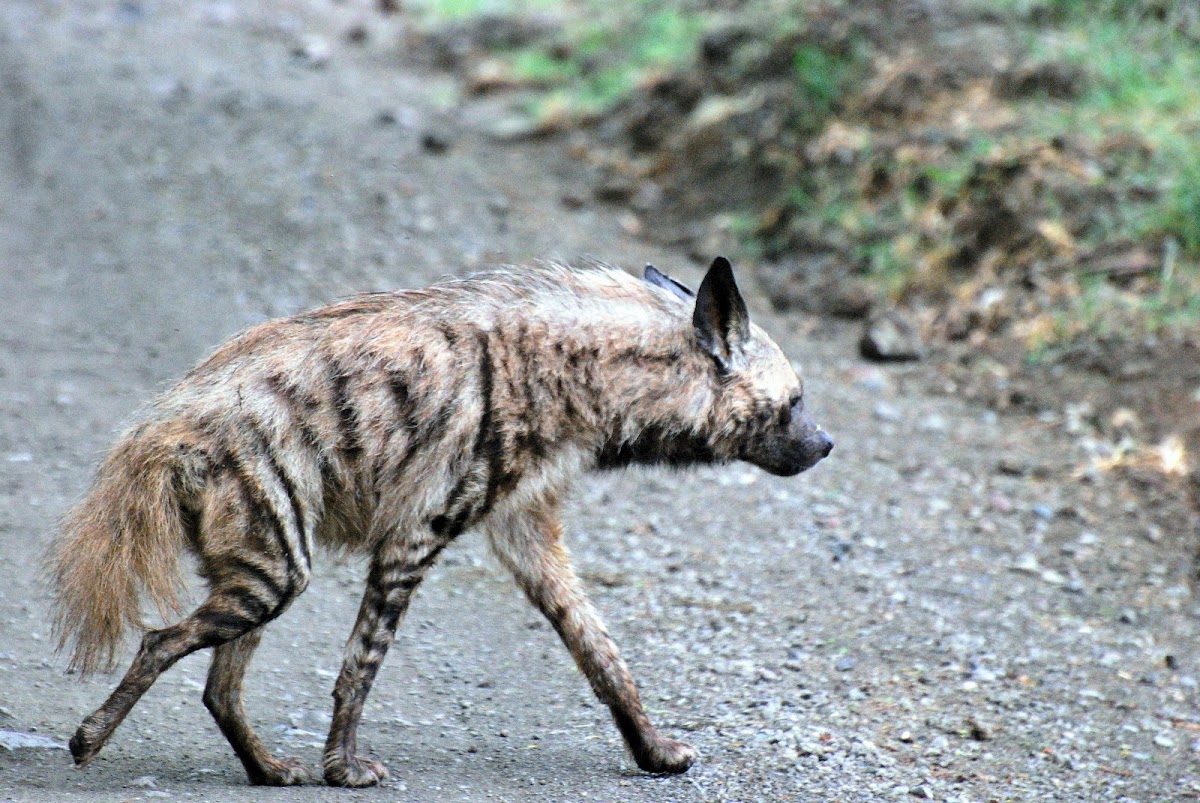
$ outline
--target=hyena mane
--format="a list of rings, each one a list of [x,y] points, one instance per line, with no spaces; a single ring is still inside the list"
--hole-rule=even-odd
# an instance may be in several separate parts
[[[179,658],[206,646],[216,648],[204,700],[255,783],[291,784],[310,778],[299,762],[274,758],[246,723],[241,704],[242,677],[265,624],[281,614],[307,585],[318,545],[370,555],[367,589],[335,690],[335,712],[324,759],[325,780],[337,785],[365,786],[387,777],[382,764],[355,756],[355,734],[363,702],[412,593],[444,547],[466,529],[478,525],[534,604],[551,620],[615,719],[640,766],[655,771],[683,771],[695,757],[690,748],[658,735],[646,718],[628,671],[574,576],[561,541],[557,506],[571,479],[581,471],[644,464],[684,465],[744,459],[780,474],[797,474],[827,454],[832,444],[804,412],[799,379],[778,347],[749,320],[727,260],[717,259],[696,294],[648,266],[644,281],[611,267],[511,269],[456,279],[424,289],[368,294],[254,327],[223,345],[156,400],[106,457],[88,494],[66,516],[48,562],[56,590],[56,626],[61,646],[73,646],[72,666],[85,673],[112,665],[126,630],[140,627],[143,596],[167,613],[178,609],[179,554],[190,549],[210,592],[197,609],[176,624],[146,633],[133,664],[109,700],[83,722],[70,744],[77,764],[90,762],[147,687]]]

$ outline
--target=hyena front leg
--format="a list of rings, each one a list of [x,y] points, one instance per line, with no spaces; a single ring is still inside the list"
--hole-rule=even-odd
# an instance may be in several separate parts
[[[529,599],[550,621],[590,682],[597,697],[609,707],[616,724],[640,768],[648,772],[677,773],[686,771],[695,760],[696,751],[686,744],[661,736],[648,720],[629,671],[573,570],[562,537],[556,506],[547,505],[524,514],[502,517],[489,524],[488,533],[497,556],[512,572]]]
[[[362,787],[378,784],[390,776],[382,763],[356,756],[357,730],[363,707],[374,679],[394,638],[395,631],[407,609],[411,596],[446,543],[440,536],[426,542],[389,544],[377,551],[372,560],[364,596],[353,631],[347,643],[344,661],[333,691],[334,709],[323,761],[325,779],[331,786]]]
[[[263,628],[259,627],[240,637],[216,647],[207,680],[203,701],[244,766],[251,783],[258,785],[292,785],[313,781],[312,773],[295,758],[275,758],[253,731],[246,719],[242,699],[243,680],[250,660],[262,637]]]

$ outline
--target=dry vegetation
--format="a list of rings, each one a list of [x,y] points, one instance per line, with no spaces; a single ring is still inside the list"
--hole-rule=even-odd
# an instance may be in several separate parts
[[[1060,412],[1070,407],[1110,446],[1108,467],[1134,465],[1171,443],[1184,444],[1179,470],[1162,476],[1187,476],[1200,445],[1200,129],[1200,12],[1194,4],[1161,0],[1008,0],[996,3],[944,0],[861,3],[746,0],[660,4],[434,2],[417,7],[426,13],[425,52],[462,75],[465,92],[500,102],[496,136],[515,137],[571,132],[571,147],[594,166],[594,199],[626,206],[628,227],[651,238],[684,245],[697,257],[729,250],[754,266],[775,306],[807,315],[862,318],[875,308],[897,306],[914,318],[948,387],[1001,409]],[[1171,482],[1172,493],[1184,495],[1186,483]]]

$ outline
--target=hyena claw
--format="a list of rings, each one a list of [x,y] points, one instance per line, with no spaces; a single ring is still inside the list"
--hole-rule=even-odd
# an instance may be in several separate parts
[[[99,751],[99,745],[94,745],[89,743],[84,734],[84,728],[81,726],[72,737],[69,742],[69,748],[76,766],[83,769]]]
[[[76,766],[80,768],[86,767],[100,751],[112,733],[112,728],[99,727],[94,717],[90,716],[83,721],[69,741],[69,748]]]
[[[380,762],[353,756],[343,763],[326,762],[324,776],[327,783],[332,786],[355,788],[375,786],[388,779],[390,775],[385,766]]]
[[[666,774],[678,774],[687,771],[697,759],[697,751],[688,744],[659,736],[656,741],[635,752],[634,758],[640,769],[647,772]]]
[[[253,771],[248,771],[249,780],[253,785],[268,786],[292,786],[312,783],[315,779],[314,775],[298,758],[284,758],[280,759],[272,759],[263,766],[256,767]]]

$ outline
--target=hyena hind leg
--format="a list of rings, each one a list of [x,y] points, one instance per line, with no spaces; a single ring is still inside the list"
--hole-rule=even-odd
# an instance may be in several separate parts
[[[562,542],[562,533],[556,510],[549,506],[522,516],[511,516],[487,527],[494,552],[512,573],[529,599],[549,620],[590,682],[597,697],[609,707],[615,722],[640,768],[648,772],[679,773],[686,771],[696,759],[696,751],[688,745],[662,736],[653,726],[644,711],[632,676],[572,568],[569,556]]]
[[[262,638],[263,628],[258,627],[235,639],[219,645],[215,648],[203,697],[203,701],[244,766],[251,783],[258,785],[285,786],[307,783],[314,779],[312,774],[298,759],[273,757],[246,720],[242,697],[243,680],[252,655]]]
[[[363,787],[376,785],[390,777],[386,767],[380,762],[357,756],[357,731],[363,708],[377,672],[382,664],[400,621],[407,610],[411,596],[445,544],[441,537],[423,544],[411,544],[381,549],[372,558],[366,589],[356,622],[345,649],[345,658],[334,688],[334,708],[323,760],[325,780],[332,786]]]
[[[129,712],[160,675],[184,657],[198,650],[224,644],[244,635],[278,616],[304,587],[304,582],[291,584],[286,593],[265,598],[266,590],[261,588],[262,570],[246,566],[242,570],[228,569],[214,586],[208,598],[190,615],[174,625],[147,633],[132,664],[118,686],[104,703],[83,721],[70,741],[69,746],[76,764],[83,767],[94,758]]]

